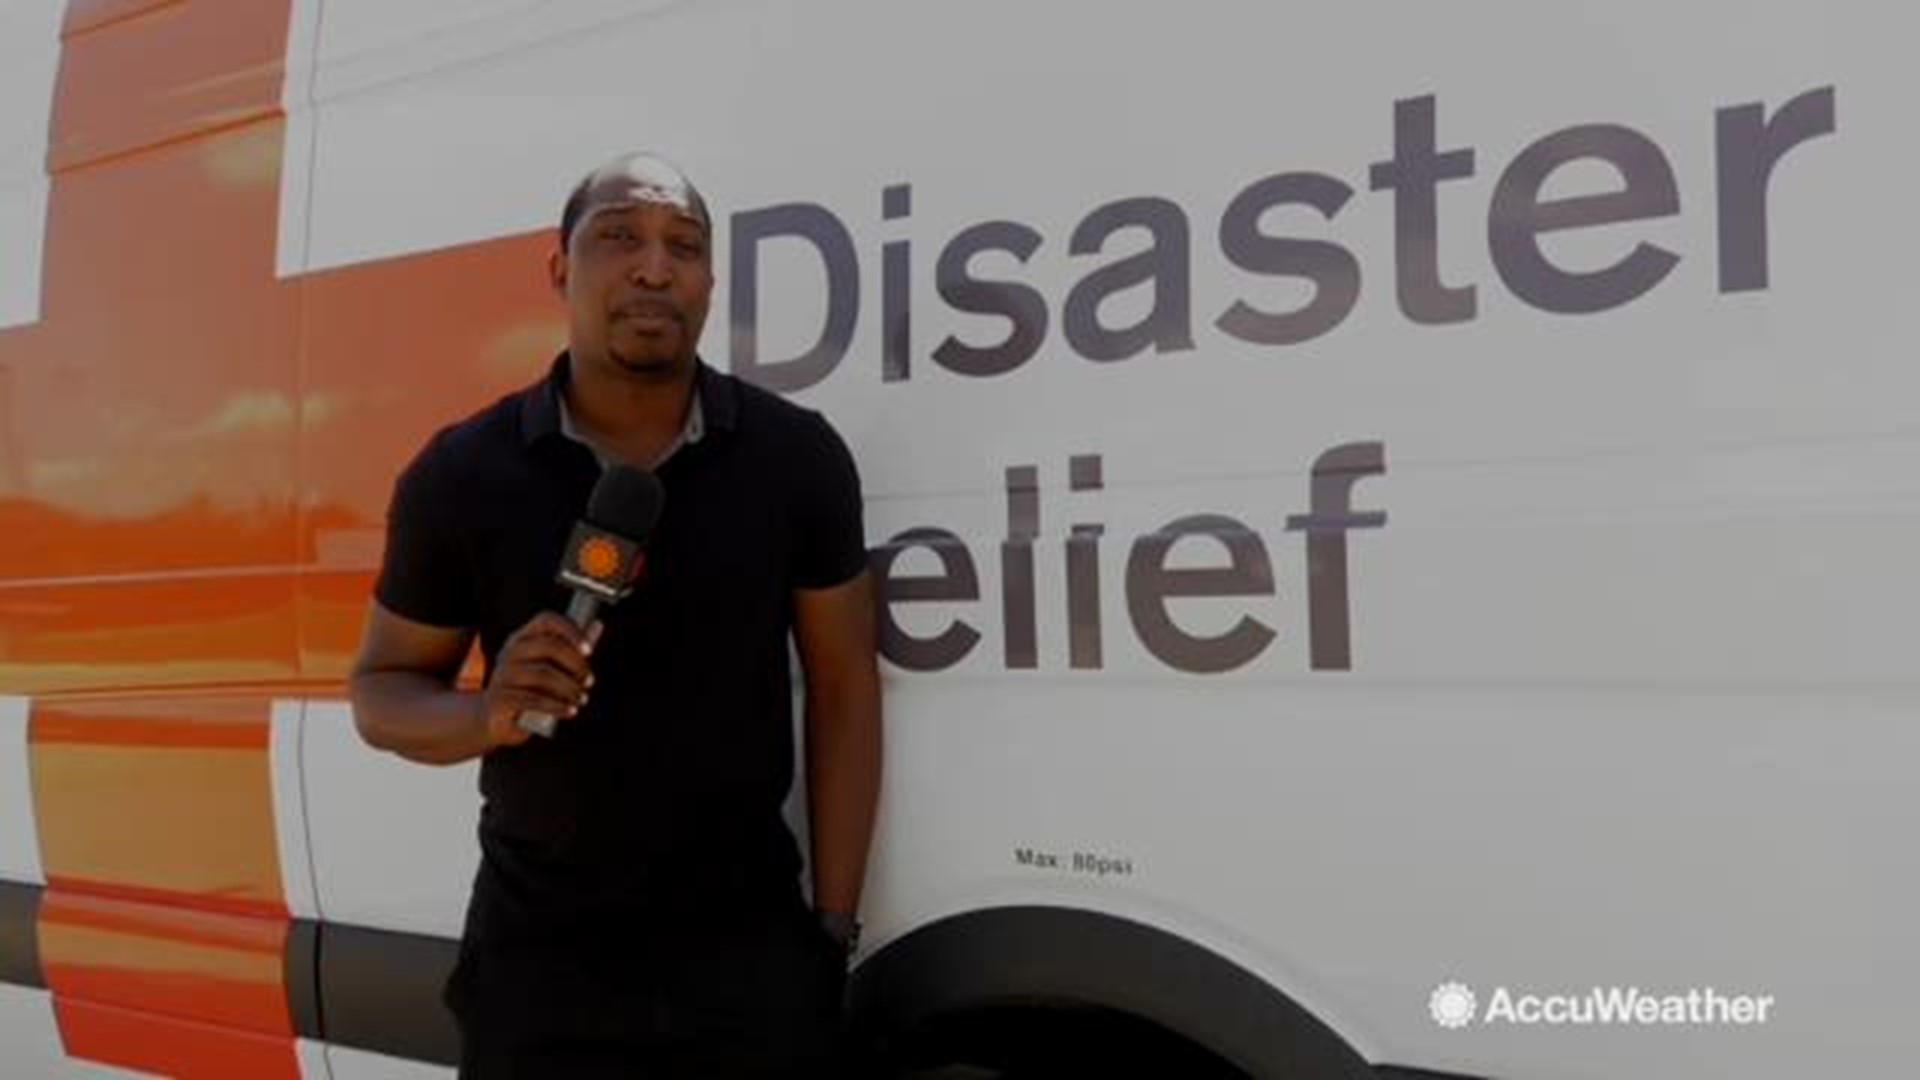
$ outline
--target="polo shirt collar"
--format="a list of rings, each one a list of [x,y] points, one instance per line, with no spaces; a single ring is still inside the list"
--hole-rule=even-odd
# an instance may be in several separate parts
[[[521,431],[525,444],[532,445],[547,438],[566,438],[562,421],[562,395],[570,374],[570,356],[564,349],[554,360],[546,377],[523,392],[520,411]],[[696,358],[694,387],[698,400],[700,421],[704,436],[719,432],[731,432],[736,428],[738,415],[738,390],[733,377],[709,367],[702,359]]]

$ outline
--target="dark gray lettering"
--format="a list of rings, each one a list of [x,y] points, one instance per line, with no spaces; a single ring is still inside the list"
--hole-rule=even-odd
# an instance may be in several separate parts
[[[736,375],[776,392],[789,393],[820,383],[839,365],[851,342],[859,315],[859,267],[851,237],[843,223],[828,209],[812,203],[793,203],[733,214],[731,229],[731,369]],[[760,243],[778,237],[793,237],[810,243],[821,257],[826,273],[827,311],[821,336],[811,348],[788,361],[761,361],[757,331]]]
[[[1680,256],[1645,241],[1611,267],[1583,273],[1565,271],[1547,259],[1539,243],[1540,234],[1671,216],[1680,212],[1679,194],[1671,166],[1658,145],[1642,133],[1620,125],[1586,125],[1562,130],[1535,142],[1514,159],[1498,182],[1489,213],[1489,243],[1495,266],[1510,289],[1525,302],[1546,311],[1565,314],[1590,314],[1626,304],[1651,290],[1677,266]],[[1539,194],[1546,179],[1557,169],[1580,158],[1596,158],[1616,167],[1624,183],[1617,192],[1543,201]]]
[[[1100,596],[1099,545],[1105,529],[1099,524],[1075,524],[1072,529],[1066,548],[1070,667],[1077,670],[1100,670],[1103,666],[1103,634]],[[1070,489],[1075,492],[1092,492],[1104,489],[1102,459],[1099,455],[1078,455],[1071,458],[1069,466]]]
[[[907,633],[894,616],[893,607],[898,604],[938,601],[976,601],[980,599],[978,576],[972,557],[962,540],[951,532],[933,528],[917,528],[901,533],[870,553],[869,564],[876,583],[880,653],[889,661],[907,670],[925,672],[944,670],[960,663],[979,642],[981,634],[963,620],[955,619],[946,629],[930,638],[918,638]],[[938,575],[901,576],[894,573],[894,565],[902,553],[913,547],[927,548],[941,560],[942,570]]]
[[[1162,353],[1192,349],[1189,252],[1190,232],[1186,216],[1177,204],[1162,198],[1136,198],[1110,203],[1095,210],[1080,223],[1070,240],[1071,255],[1098,254],[1111,234],[1125,228],[1143,228],[1153,236],[1150,248],[1089,273],[1070,292],[1063,309],[1063,328],[1069,344],[1082,356],[1099,362],[1126,359],[1150,348]],[[1149,282],[1154,284],[1154,303],[1148,315],[1134,325],[1116,330],[1101,326],[1097,309],[1106,297]]]
[[[1788,103],[1769,120],[1761,103],[1724,108],[1717,115],[1717,145],[1720,288],[1723,293],[1766,289],[1770,281],[1768,196],[1774,169],[1787,153],[1803,143],[1837,131],[1835,88],[1827,87],[1806,92]]]
[[[907,381],[911,376],[911,243],[906,239],[883,244],[882,333],[882,382]],[[911,215],[911,184],[899,184],[886,187],[883,192],[883,219],[890,221],[904,219]]]
[[[973,347],[950,335],[935,350],[931,357],[940,365],[959,374],[977,377],[998,376],[1019,367],[1035,355],[1045,338],[1049,313],[1044,295],[1029,285],[1000,281],[984,281],[972,276],[969,266],[974,256],[991,251],[1005,251],[1025,264],[1040,247],[1044,238],[1027,225],[1002,221],[974,225],[954,237],[941,252],[936,271],[936,284],[941,297],[956,311],[1001,316],[1011,323],[1007,337],[997,345]]]
[[[1223,252],[1236,267],[1260,274],[1305,277],[1315,284],[1315,298],[1300,310],[1282,314],[1261,311],[1237,300],[1215,323],[1229,335],[1254,344],[1289,345],[1307,341],[1332,331],[1352,312],[1361,291],[1361,268],[1353,253],[1333,242],[1277,238],[1260,232],[1260,219],[1269,209],[1297,203],[1311,207],[1331,221],[1353,195],[1353,189],[1337,179],[1320,173],[1290,173],[1267,177],[1246,188],[1232,201],[1221,220],[1220,239]]]
[[[1006,488],[1008,508],[1008,536],[1001,546],[1004,641],[1005,660],[1009,669],[1033,669],[1038,667],[1038,657],[1034,544],[1040,530],[1040,501],[1037,466],[1021,466],[1006,469]]]
[[[1228,516],[1206,514],[1184,517],[1135,541],[1126,571],[1129,614],[1140,640],[1159,660],[1181,671],[1205,674],[1227,672],[1253,661],[1276,638],[1273,630],[1249,616],[1243,616],[1232,629],[1216,637],[1204,638],[1188,634],[1173,621],[1165,602],[1176,597],[1226,597],[1271,595],[1276,591],[1271,563],[1262,539],[1244,524]],[[1230,556],[1229,566],[1187,569],[1168,569],[1165,564],[1168,554],[1181,538],[1209,536],[1224,546]]]
[[[1440,324],[1470,321],[1478,310],[1475,287],[1448,288],[1440,280],[1438,244],[1438,184],[1445,180],[1466,178],[1475,175],[1475,153],[1471,148],[1437,152],[1436,98],[1432,95],[1395,102],[1395,157],[1370,167],[1371,189],[1395,192],[1396,277],[1398,300],[1402,312],[1415,323]]]
[[[1386,473],[1383,442],[1344,443],[1320,454],[1312,468],[1309,514],[1288,517],[1287,529],[1307,532],[1306,543],[1311,663],[1312,670],[1350,670],[1352,665],[1347,530],[1385,527],[1388,515],[1383,511],[1355,512],[1351,505],[1351,490],[1362,478]]]

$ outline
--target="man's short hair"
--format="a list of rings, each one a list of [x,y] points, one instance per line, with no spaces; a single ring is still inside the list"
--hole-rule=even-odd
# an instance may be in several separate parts
[[[559,242],[562,252],[566,252],[569,248],[572,233],[588,208],[588,199],[592,181],[597,170],[585,174],[571,191],[564,206],[559,228]]]
[[[572,189],[564,205],[559,227],[559,243],[562,253],[568,252],[572,233],[590,208],[589,199],[594,179],[611,165],[638,157],[653,157],[646,154],[630,154],[617,158],[586,173]],[[690,180],[681,174],[691,198],[692,208],[709,234],[712,230],[711,218],[704,198]],[[662,161],[677,173],[678,168]]]

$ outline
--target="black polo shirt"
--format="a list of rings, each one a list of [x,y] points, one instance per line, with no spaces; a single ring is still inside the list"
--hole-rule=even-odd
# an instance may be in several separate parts
[[[700,363],[695,379],[706,430],[658,467],[665,507],[648,549],[646,574],[631,596],[604,612],[590,704],[556,736],[488,754],[481,767],[483,864],[469,917],[468,934],[511,937],[561,925],[602,930],[650,911],[713,910],[782,899],[794,890],[801,859],[781,813],[794,770],[793,680],[789,649],[793,590],[829,587],[853,578],[866,566],[860,485],[850,453],[823,416]],[[426,624],[477,629],[489,673],[506,638],[540,611],[563,610],[569,595],[554,579],[566,542],[601,471],[591,450],[563,434],[559,406],[569,361],[562,353],[546,379],[436,434],[395,483],[377,599],[394,613]]]

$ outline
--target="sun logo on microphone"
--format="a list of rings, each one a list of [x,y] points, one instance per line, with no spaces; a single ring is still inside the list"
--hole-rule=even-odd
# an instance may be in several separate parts
[[[619,570],[622,562],[621,552],[616,545],[602,538],[593,538],[581,545],[576,558],[576,564],[580,571],[587,576],[599,580],[611,580]]]

